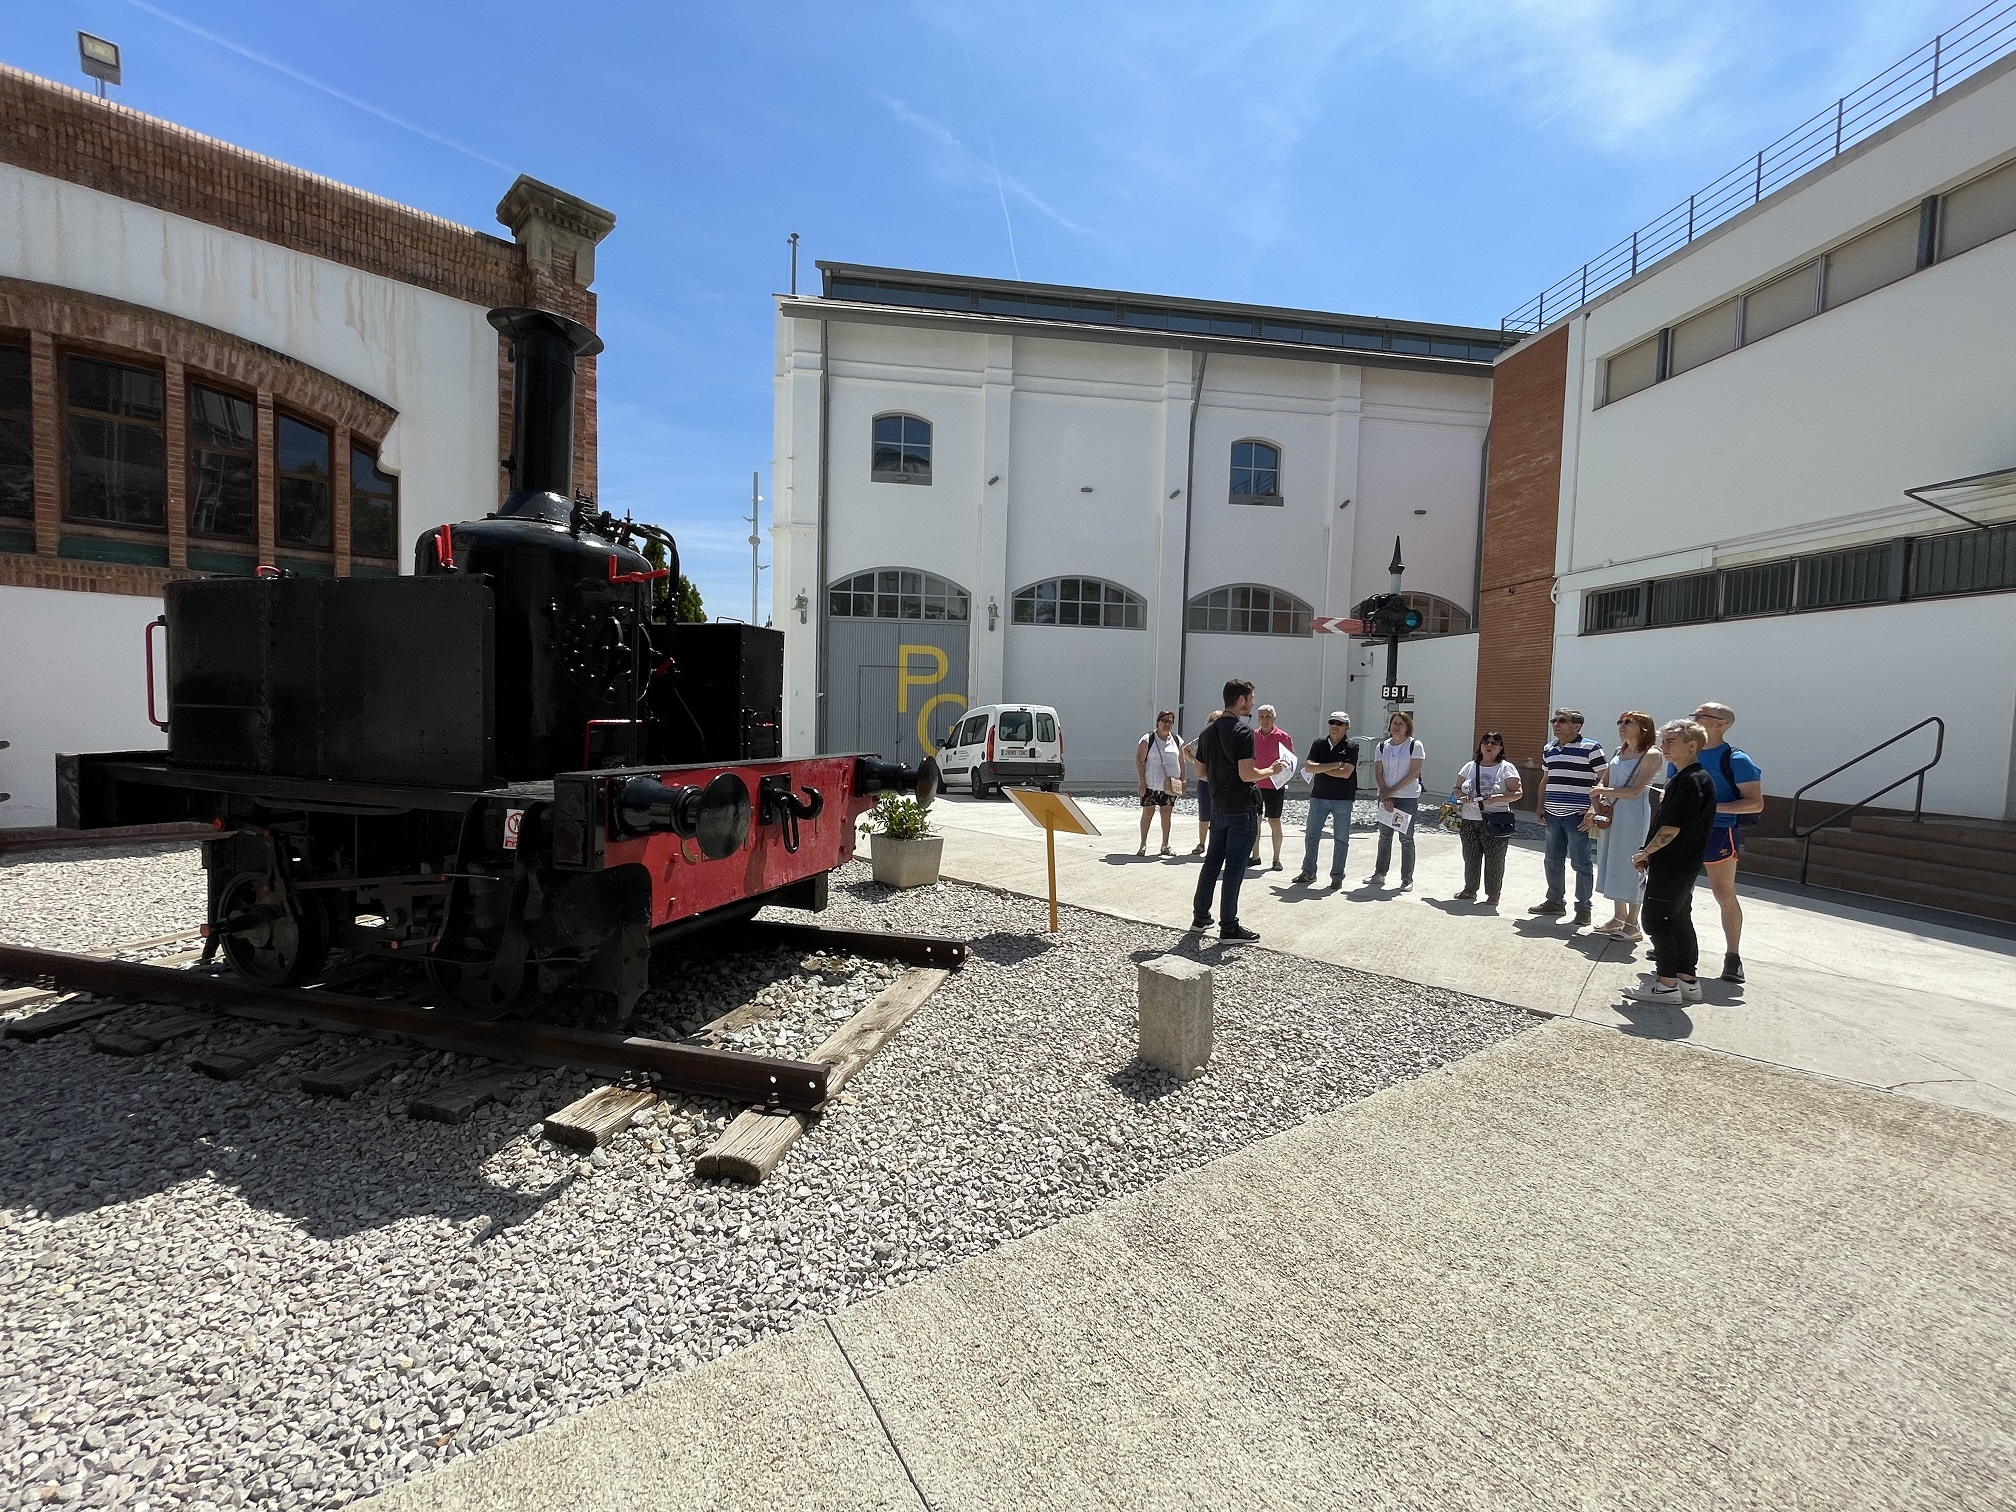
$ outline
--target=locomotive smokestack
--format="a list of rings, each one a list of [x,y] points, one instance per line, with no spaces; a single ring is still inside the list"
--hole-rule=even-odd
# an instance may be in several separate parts
[[[571,517],[574,404],[577,358],[601,352],[603,341],[584,325],[549,312],[520,308],[508,308],[489,311],[489,322],[510,340],[515,375],[512,422],[511,493],[497,514],[504,516],[533,517],[565,524]]]

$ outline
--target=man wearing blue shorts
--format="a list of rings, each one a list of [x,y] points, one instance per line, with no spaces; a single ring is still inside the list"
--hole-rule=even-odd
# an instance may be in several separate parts
[[[1737,717],[1729,706],[1715,701],[1700,704],[1692,718],[1705,729],[1710,743],[1699,753],[1699,763],[1714,783],[1717,801],[1716,817],[1703,858],[1703,866],[1719,908],[1725,939],[1725,957],[1721,980],[1738,983],[1745,980],[1740,954],[1742,915],[1736,885],[1741,836],[1740,816],[1760,813],[1764,807],[1759,766],[1748,754],[1729,745],[1725,736]]]

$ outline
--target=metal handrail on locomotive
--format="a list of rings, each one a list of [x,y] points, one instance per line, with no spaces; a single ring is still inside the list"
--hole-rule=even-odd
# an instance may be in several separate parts
[[[885,790],[935,796],[936,764],[908,767],[860,754],[781,758],[782,632],[742,624],[673,624],[670,596],[653,585],[678,578],[677,542],[657,526],[614,518],[571,490],[576,359],[602,349],[587,327],[545,311],[498,309],[488,319],[509,340],[514,370],[510,495],[493,515],[421,534],[411,577],[317,579],[263,569],[256,578],[171,581],[145,647],[153,719],[155,628],[166,630],[167,750],[58,755],[59,823],[81,829],[192,820],[207,822],[208,938],[240,976],[263,986],[306,982],[322,971],[331,950],[423,962],[442,1007],[497,1018],[566,983],[611,994],[626,1017],[646,987],[652,946],[696,928],[744,919],[766,904],[824,909],[828,873],[852,858],[856,818]],[[637,543],[663,547],[655,563]]]

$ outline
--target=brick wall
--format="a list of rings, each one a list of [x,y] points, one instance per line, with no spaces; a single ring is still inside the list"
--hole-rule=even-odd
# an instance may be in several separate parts
[[[310,173],[16,69],[0,67],[0,161],[486,307],[519,303],[524,295],[524,264],[519,247],[504,240]]]
[[[1558,516],[1568,341],[1564,328],[1523,346],[1496,364],[1488,442],[1479,623],[1477,729],[1502,731],[1511,757],[1525,773],[1534,770],[1550,710],[1551,655],[1555,607],[1552,600]],[[1538,790],[1529,775],[1528,792]]]

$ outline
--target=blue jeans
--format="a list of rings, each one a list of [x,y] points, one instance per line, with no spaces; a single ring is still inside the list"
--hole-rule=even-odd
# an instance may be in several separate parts
[[[1568,815],[1545,814],[1546,835],[1544,864],[1547,887],[1547,903],[1565,903],[1565,878],[1564,861],[1571,859],[1576,878],[1576,905],[1578,909],[1589,909],[1592,900],[1594,872],[1594,836],[1579,828],[1582,813]]]
[[[1219,912],[1220,929],[1238,924],[1238,899],[1248,860],[1257,836],[1258,815],[1254,810],[1226,813],[1220,810],[1214,813],[1202,871],[1193,901],[1193,921],[1210,919],[1213,892],[1223,871],[1222,905]]]
[[[1308,802],[1304,856],[1300,873],[1313,878],[1316,874],[1320,849],[1326,822],[1334,826],[1334,857],[1330,875],[1335,881],[1344,879],[1354,799],[1320,798],[1312,797]]]
[[[1406,833],[1401,836],[1401,882],[1412,882],[1416,857],[1416,825],[1410,823]],[[1384,877],[1389,867],[1394,831],[1391,826],[1379,826],[1378,846],[1374,871],[1377,876]],[[1417,817],[1420,798],[1416,797],[1397,797],[1390,800],[1395,809]]]

